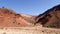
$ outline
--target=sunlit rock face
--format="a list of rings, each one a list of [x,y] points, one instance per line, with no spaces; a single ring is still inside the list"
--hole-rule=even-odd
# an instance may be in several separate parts
[[[53,29],[53,27],[58,28],[60,28],[60,24],[59,26],[60,22],[60,3],[59,5],[52,7],[54,8],[49,9],[42,14],[38,15],[36,18],[36,23],[39,23],[44,26],[48,27],[52,27]]]

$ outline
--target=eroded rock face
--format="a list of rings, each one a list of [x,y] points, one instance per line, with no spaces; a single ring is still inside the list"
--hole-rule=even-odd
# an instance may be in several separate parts
[[[36,23],[39,23],[43,25],[43,26],[50,27],[60,28],[60,24],[59,26],[60,22],[60,4],[56,6],[50,9],[49,9],[42,14],[38,15],[36,18]]]
[[[21,14],[18,14],[16,13],[12,10],[5,8],[0,8],[0,27],[14,27],[27,26],[31,26],[32,24],[30,22],[25,19],[24,18]],[[27,16],[26,18],[28,18]]]

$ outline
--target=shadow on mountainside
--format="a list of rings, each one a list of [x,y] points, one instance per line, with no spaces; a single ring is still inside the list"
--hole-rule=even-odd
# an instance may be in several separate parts
[[[34,24],[40,23],[43,27],[47,27],[56,28],[60,28],[60,3],[59,5],[52,7],[54,8],[49,9],[42,14],[38,15],[35,20],[36,20],[36,23]]]

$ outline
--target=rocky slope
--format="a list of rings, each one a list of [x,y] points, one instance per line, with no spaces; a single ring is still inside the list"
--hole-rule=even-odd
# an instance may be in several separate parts
[[[32,18],[34,16],[30,16],[23,14],[19,14],[10,9],[4,8],[0,8],[0,27],[14,27],[27,26],[31,26],[33,24],[31,22],[35,22],[32,20]],[[30,23],[29,20],[31,21]],[[28,19],[27,20],[27,18],[28,18]]]
[[[51,27],[60,28],[60,3],[59,5],[52,7],[54,8],[49,9],[42,14],[38,15],[36,18],[36,23],[34,24],[39,23],[44,26],[49,27]]]

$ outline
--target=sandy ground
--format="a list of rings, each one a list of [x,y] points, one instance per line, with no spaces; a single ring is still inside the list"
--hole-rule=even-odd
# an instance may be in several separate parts
[[[8,27],[2,28],[0,28],[0,34],[60,34],[60,29],[48,28],[41,27],[37,26],[33,27],[10,27],[6,28]]]

